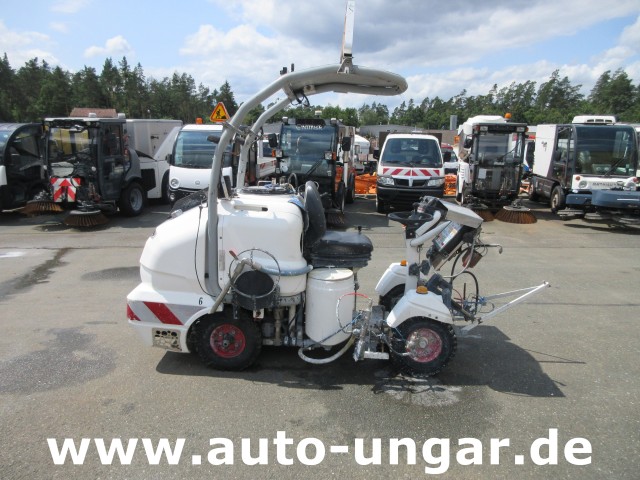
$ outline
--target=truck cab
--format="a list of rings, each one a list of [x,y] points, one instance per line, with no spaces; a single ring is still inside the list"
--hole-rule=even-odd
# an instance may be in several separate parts
[[[457,146],[458,150],[459,165],[456,190],[456,199],[460,204],[483,203],[492,208],[508,205],[518,197],[523,173],[524,145],[526,140],[527,124],[509,122],[510,116],[480,115],[468,119],[460,128],[458,134],[459,141]]]
[[[545,199],[549,201],[552,211],[560,213],[568,206],[574,210],[583,210],[594,206],[594,192],[603,197],[605,190],[637,190],[638,149],[635,130],[632,126],[607,122],[587,122],[579,123],[548,125],[538,125],[536,136],[535,159],[532,171],[530,199],[535,201]],[[634,209],[638,209],[637,201]],[[621,192],[618,197],[624,196]]]
[[[383,146],[379,154],[374,153],[374,158],[378,159],[377,170],[376,199],[376,209],[378,213],[386,213],[390,207],[400,209],[411,210],[414,202],[426,195],[436,197],[442,197],[444,193],[444,174],[443,159],[439,139],[432,135],[412,133],[393,133],[386,136]]]
[[[40,192],[47,189],[48,182],[42,142],[42,125],[38,123],[19,124],[15,123],[1,123],[0,128],[0,211],[17,208],[22,206]]]
[[[170,158],[169,187],[169,197],[171,204],[184,197],[208,187],[212,161],[216,148],[216,144],[208,140],[209,135],[220,136],[224,127],[220,124],[189,124],[182,127],[176,138]]]
[[[351,142],[355,135],[355,128],[344,125],[335,119],[305,118],[296,119],[284,117],[278,143],[277,155],[280,173],[295,189],[305,185],[308,180],[317,183],[325,211],[334,208],[342,212],[345,204],[353,202],[355,198],[355,170],[353,166]]]

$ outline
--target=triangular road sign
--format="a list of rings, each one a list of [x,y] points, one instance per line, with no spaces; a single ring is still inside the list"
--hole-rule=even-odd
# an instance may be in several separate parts
[[[210,116],[210,120],[213,122],[223,122],[229,120],[229,115],[223,103],[219,102],[214,109]]]

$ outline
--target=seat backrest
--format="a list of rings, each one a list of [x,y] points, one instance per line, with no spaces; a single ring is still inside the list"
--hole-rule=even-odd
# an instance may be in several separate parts
[[[304,203],[309,222],[308,227],[304,235],[305,248],[309,248],[321,238],[326,232],[326,222],[324,209],[320,195],[315,182],[309,181],[305,183],[305,190]]]

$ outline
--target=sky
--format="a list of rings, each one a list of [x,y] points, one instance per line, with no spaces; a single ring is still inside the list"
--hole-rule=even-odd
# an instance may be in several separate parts
[[[35,57],[72,73],[91,66],[100,74],[106,58],[119,62],[124,56],[132,67],[140,63],[146,77],[161,80],[177,72],[190,74],[196,82],[214,91],[227,80],[239,104],[275,80],[283,66],[294,64],[297,70],[340,63],[346,0],[127,0],[36,0],[26,3],[5,0],[0,8],[0,56],[5,52],[14,71]],[[357,108],[373,102],[386,104],[391,110],[404,101],[422,102],[425,97],[447,100],[465,90],[467,95],[486,95],[495,83],[498,88],[531,80],[539,86],[557,69],[587,96],[601,73],[623,69],[637,86],[640,82],[640,0],[356,0],[352,56],[356,65],[388,70],[406,77],[409,89],[396,97],[326,94],[310,98],[311,104]]]

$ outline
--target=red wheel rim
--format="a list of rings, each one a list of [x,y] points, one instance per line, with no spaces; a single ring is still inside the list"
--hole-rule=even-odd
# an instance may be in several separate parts
[[[413,331],[406,340],[406,348],[415,362],[426,363],[433,361],[441,354],[443,346],[442,338],[434,331],[428,328],[420,328]]]
[[[225,358],[232,358],[238,356],[244,351],[246,344],[246,340],[242,331],[234,325],[230,324],[223,324],[213,329],[210,338],[210,344],[214,353],[220,357]]]

